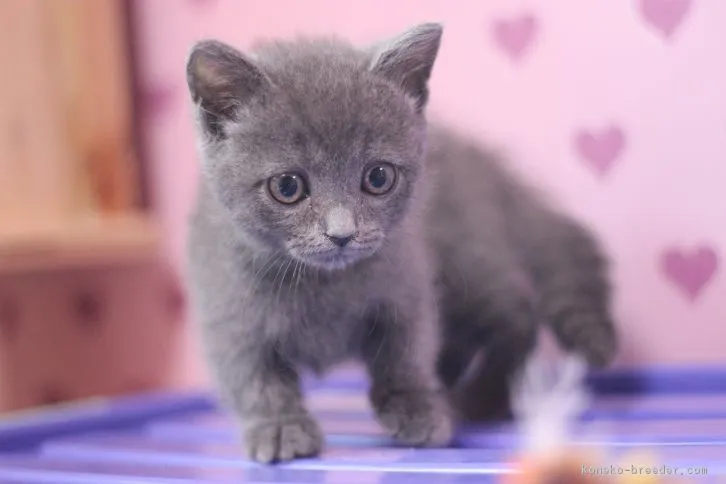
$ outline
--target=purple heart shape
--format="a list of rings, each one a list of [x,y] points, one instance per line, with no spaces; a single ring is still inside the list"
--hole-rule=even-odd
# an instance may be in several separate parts
[[[575,136],[575,149],[579,155],[597,175],[601,177],[608,173],[615,161],[621,154],[625,146],[626,135],[622,129],[615,125],[598,132],[593,132],[585,130],[578,131]]]
[[[667,249],[662,253],[660,261],[661,269],[665,277],[670,281],[692,302],[696,300],[708,283],[714,276],[718,269],[719,259],[715,249],[709,246],[701,246],[693,250],[689,251],[675,247]]]
[[[160,84],[158,85],[152,85],[144,87],[141,91],[140,99],[141,103],[141,108],[145,116],[152,117],[158,117],[170,111],[177,100],[177,90],[173,84]]]
[[[532,15],[523,15],[518,17],[509,19],[498,19],[493,22],[492,33],[495,44],[512,60],[518,60],[522,58],[534,40],[538,27],[537,19]]]
[[[174,323],[178,323],[182,321],[186,305],[185,295],[181,287],[177,281],[171,280],[165,289],[166,291],[165,298],[165,302],[169,313],[170,321]]]
[[[692,5],[692,0],[640,0],[640,12],[645,22],[655,28],[661,35],[667,39],[672,37],[672,36],[683,22],[689,12]]]

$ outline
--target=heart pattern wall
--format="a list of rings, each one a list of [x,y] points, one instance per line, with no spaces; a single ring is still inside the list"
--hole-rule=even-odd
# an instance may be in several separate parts
[[[167,257],[181,269],[186,219],[198,172],[185,86],[184,63],[192,41],[213,36],[245,48],[258,37],[291,36],[300,33],[337,33],[358,42],[371,42],[419,22],[435,20],[445,23],[444,40],[432,82],[431,116],[451,123],[508,153],[515,168],[591,225],[612,255],[617,293],[616,312],[624,340],[619,364],[723,362],[722,343],[726,326],[726,211],[724,207],[726,175],[726,10],[726,2],[703,0],[595,0],[451,2],[440,0],[352,1],[238,0],[136,0],[134,11],[138,52],[141,114],[154,202],[167,235]],[[54,400],[141,386],[198,384],[206,381],[190,335],[178,335],[184,300],[176,284],[154,268],[131,273],[66,274],[53,279],[29,276],[20,282],[0,279],[0,396],[6,387],[25,392],[22,402]],[[98,358],[115,369],[88,379],[78,368],[99,366]],[[22,354],[21,348],[44,348],[33,355]],[[73,365],[62,366],[68,354],[74,354]],[[45,310],[35,300],[52,301]],[[53,331],[41,330],[52,320]]]
[[[470,3],[406,0],[339,3],[332,0],[313,0],[302,6],[294,1],[278,0],[263,4],[228,0],[192,0],[174,10],[175,27],[150,26],[141,36],[147,39],[144,76],[148,85],[173,85],[182,99],[185,95],[180,63],[193,39],[214,36],[244,48],[258,38],[334,32],[358,42],[370,42],[422,21],[439,20],[445,24],[444,40],[432,83],[432,117],[439,117],[508,152],[515,167],[590,224],[612,254],[617,295],[616,309],[625,341],[621,364],[717,360],[725,356],[717,342],[726,328],[726,303],[722,302],[726,283],[721,261],[726,255],[726,212],[720,209],[726,170],[726,67],[715,59],[726,59],[726,3],[703,0],[563,0],[555,5],[529,0],[497,0]],[[167,155],[159,158],[159,176],[173,172],[185,180],[178,183],[167,209],[175,234],[182,234],[180,199],[190,199],[196,163],[193,153],[182,153],[178,133],[192,134],[177,118],[189,115],[187,109],[176,105],[162,114],[155,145]],[[171,15],[170,3],[140,5],[141,16],[151,20]],[[181,159],[189,173],[179,175]]]
[[[689,304],[694,304],[719,274],[719,247],[710,243],[691,247],[664,246],[659,255],[657,268],[661,274],[663,283],[672,285]],[[574,149],[578,158],[599,179],[605,178],[627,148],[627,133],[623,127],[611,124],[598,130],[578,129],[574,136]],[[541,29],[539,18],[530,12],[492,20],[491,27],[494,46],[513,62],[525,62],[530,45],[537,42],[537,35]],[[644,27],[650,29],[667,44],[676,42],[674,38],[680,28],[687,20],[693,9],[697,8],[696,0],[636,0],[633,5]],[[723,163],[726,153],[722,152],[719,156],[715,153],[711,164]],[[711,206],[703,206],[703,212],[709,210]],[[664,49],[670,48],[665,44]]]

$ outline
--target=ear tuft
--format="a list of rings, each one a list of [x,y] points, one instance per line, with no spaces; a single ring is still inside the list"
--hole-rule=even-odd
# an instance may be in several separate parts
[[[218,137],[223,135],[222,125],[224,121],[233,119],[237,110],[261,92],[268,84],[268,79],[253,63],[237,50],[221,42],[213,40],[204,40],[195,44],[188,58],[186,68],[188,86],[192,100],[200,107],[200,115],[203,127],[209,134]]]
[[[414,100],[417,110],[422,111],[428,101],[428,84],[440,46],[443,32],[443,25],[436,23],[426,23],[411,28],[379,48],[375,54],[371,64],[370,70],[398,84],[406,94]]]

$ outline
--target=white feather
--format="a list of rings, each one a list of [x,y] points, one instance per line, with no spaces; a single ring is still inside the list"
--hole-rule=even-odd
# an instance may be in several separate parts
[[[589,403],[590,397],[584,382],[587,366],[583,359],[573,354],[565,355],[553,361],[540,351],[534,353],[526,364],[519,378],[512,383],[512,407],[524,444],[524,452],[542,454],[556,453],[569,445],[571,436],[571,427]]]

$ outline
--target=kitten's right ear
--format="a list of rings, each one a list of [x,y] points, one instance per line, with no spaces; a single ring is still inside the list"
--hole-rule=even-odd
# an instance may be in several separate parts
[[[443,30],[443,25],[436,23],[427,23],[419,25],[404,32],[394,39],[376,47],[370,68],[371,71],[383,76],[399,85],[408,96],[414,101],[416,109],[420,111],[424,108],[428,100],[428,84],[440,46]]]
[[[223,136],[223,123],[234,118],[237,109],[262,92],[270,83],[266,75],[239,51],[221,42],[213,40],[203,40],[194,45],[188,58],[186,66],[187,82],[192,99],[200,108],[199,115],[204,129],[210,134],[216,137]]]

